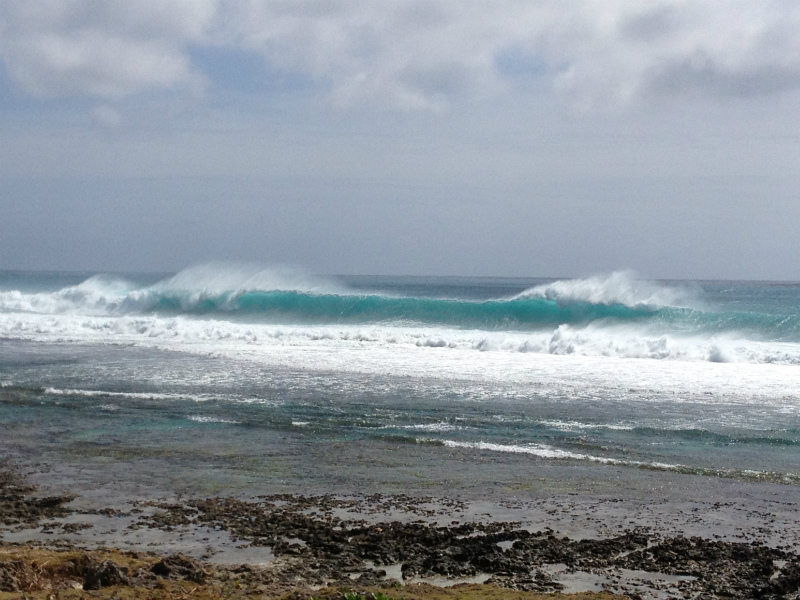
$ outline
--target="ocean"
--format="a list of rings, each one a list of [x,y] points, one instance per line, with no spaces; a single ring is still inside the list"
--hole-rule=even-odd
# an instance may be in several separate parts
[[[429,277],[320,277],[289,269],[221,263],[196,266],[172,275],[0,272],[0,455],[21,464],[38,464],[85,493],[114,486],[146,493],[413,493],[485,495],[583,493],[645,496],[698,493],[721,482],[792,489],[800,483],[800,283],[733,281],[654,282],[621,272],[580,279]]]

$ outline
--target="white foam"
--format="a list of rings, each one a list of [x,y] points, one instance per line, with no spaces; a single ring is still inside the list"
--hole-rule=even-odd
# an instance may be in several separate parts
[[[264,406],[271,407],[278,407],[283,405],[283,401],[273,400],[262,398],[238,398],[234,401],[241,404],[248,404]]]
[[[564,324],[548,332],[524,333],[519,332],[499,333],[487,333],[475,341],[474,348],[483,351],[517,352],[562,355],[599,356],[700,362],[764,363],[800,365],[800,344],[785,342],[763,342],[732,334],[724,334],[707,337],[664,332],[649,324],[624,324],[594,323],[582,326]]]
[[[563,431],[590,430],[613,430],[626,431],[633,430],[634,426],[618,424],[595,424],[572,421],[564,422],[566,421],[539,420],[538,423],[546,427]]]
[[[404,429],[417,431],[442,432],[453,431],[459,429],[463,429],[446,422],[438,422],[440,423],[417,424],[413,425],[409,425],[402,427]]]
[[[591,324],[586,326],[561,325],[552,330],[532,332],[493,332],[426,327],[394,326],[380,324],[359,326],[337,325],[305,325],[245,324],[216,319],[195,318],[186,316],[166,317],[155,315],[130,316],[38,315],[26,313],[0,314],[0,337],[49,342],[64,342],[158,344],[169,345],[170,349],[191,351],[194,344],[218,343],[221,351],[228,345],[243,343],[251,347],[282,345],[315,347],[353,345],[346,342],[377,346],[416,347],[422,350],[449,349],[466,349],[487,352],[520,353],[691,361],[787,364],[800,365],[800,344],[787,342],[766,342],[728,335],[707,337],[683,336],[663,332],[646,325]]]
[[[786,483],[796,483],[800,478],[800,473],[782,473],[770,471],[719,469],[696,467],[679,464],[618,459],[571,452],[559,449],[543,444],[528,444],[524,445],[487,443],[488,442],[465,442],[450,440],[417,439],[418,442],[426,443],[434,442],[441,443],[446,447],[518,454],[527,454],[547,459],[560,460],[572,460],[585,461],[614,466],[623,466],[662,471],[672,471],[682,473],[695,473],[699,472],[720,477],[744,477],[750,479],[770,481],[782,481]]]
[[[506,445],[484,442],[464,442],[449,440],[436,440],[441,442],[444,446],[454,448],[466,448],[487,451],[528,454],[550,459],[561,459],[594,460],[598,462],[609,462],[615,459],[607,459],[560,450],[544,444],[512,445]],[[422,441],[429,442],[434,440],[423,439]]]
[[[446,447],[474,449],[484,451],[527,454],[549,459],[562,460],[566,459],[587,461],[610,465],[647,467],[660,470],[681,471],[690,469],[684,465],[655,462],[647,462],[616,459],[566,451],[542,444],[510,445],[482,442],[462,442],[450,440],[442,440],[441,443]]]
[[[220,418],[220,417],[197,415],[191,415],[187,417],[188,420],[201,423],[210,423],[233,424],[240,424],[241,422],[236,420]]]
[[[178,399],[183,400],[189,399],[198,402],[202,402],[210,400],[214,396],[207,395],[189,394],[172,394],[158,393],[136,392],[118,392],[99,390],[73,389],[64,389],[49,387],[44,390],[44,393],[49,395],[72,396],[99,397],[119,397],[148,400],[174,400]]]
[[[112,313],[136,286],[124,280],[108,276],[98,275],[90,278],[78,285],[68,287],[52,292],[24,293],[17,290],[0,291],[0,312],[18,312],[56,315],[61,314],[78,314],[99,315]]]
[[[270,367],[387,376],[435,378],[447,382],[467,381],[485,384],[487,397],[494,397],[508,387],[523,392],[564,397],[591,396],[615,398],[632,396],[627,390],[636,389],[637,402],[669,394],[676,402],[692,400],[704,395],[745,403],[769,401],[772,405],[796,404],[800,394],[800,344],[763,342],[722,336],[711,339],[672,336],[633,326],[561,326],[548,332],[492,332],[415,326],[279,325],[234,322],[185,316],[167,317],[155,315],[131,316],[42,315],[27,313],[0,314],[0,337],[49,343],[118,344],[256,362]],[[708,360],[714,348],[722,350],[730,362],[722,363]],[[114,395],[106,391],[74,390],[62,393]],[[165,394],[141,394],[140,398],[167,398]]]

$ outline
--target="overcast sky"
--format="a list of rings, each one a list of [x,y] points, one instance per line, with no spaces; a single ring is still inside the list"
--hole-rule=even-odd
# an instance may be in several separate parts
[[[4,0],[0,5],[0,269],[170,271],[210,259],[296,265],[319,273],[535,276],[578,276],[627,268],[653,278],[800,279],[800,2],[788,1],[629,0],[386,0]]]

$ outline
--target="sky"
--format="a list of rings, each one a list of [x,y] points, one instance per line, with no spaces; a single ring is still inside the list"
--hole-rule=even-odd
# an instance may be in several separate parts
[[[649,278],[800,280],[800,4],[795,1],[637,0],[6,0],[0,4],[0,269],[127,271],[173,271],[212,259],[295,266],[318,273],[495,276],[582,276],[629,268]]]

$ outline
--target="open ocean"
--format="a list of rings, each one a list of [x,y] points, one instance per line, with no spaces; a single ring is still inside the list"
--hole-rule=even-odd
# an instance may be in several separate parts
[[[623,272],[576,280],[433,277],[316,277],[296,271],[211,263],[166,276],[0,272],[0,453],[15,460],[32,461],[69,473],[87,489],[115,479],[162,489],[205,491],[379,491],[526,490],[567,491],[589,486],[596,491],[635,490],[676,476],[698,488],[715,479],[800,486],[800,284],[744,281],[647,282]]]

